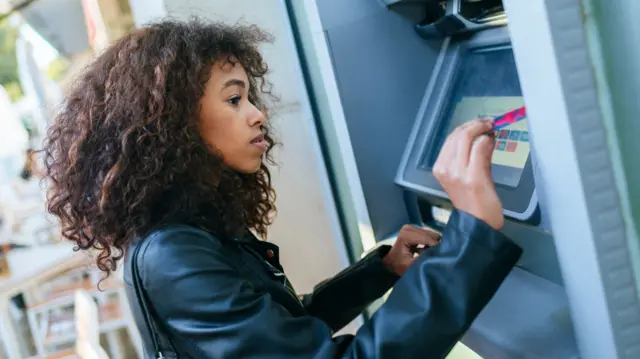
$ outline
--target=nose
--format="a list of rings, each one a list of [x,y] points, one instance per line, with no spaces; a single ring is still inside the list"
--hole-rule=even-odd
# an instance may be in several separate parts
[[[266,120],[266,118],[262,111],[259,109],[254,105],[252,105],[252,109],[248,117],[249,121],[249,123],[251,127],[260,126],[264,124]]]

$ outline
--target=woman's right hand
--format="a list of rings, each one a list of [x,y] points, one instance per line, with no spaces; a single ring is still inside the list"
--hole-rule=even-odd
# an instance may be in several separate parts
[[[491,173],[491,159],[494,146],[494,136],[486,135],[492,128],[492,121],[476,119],[460,126],[447,138],[433,168],[433,174],[447,193],[455,208],[465,212],[483,221],[496,230],[500,230],[504,224],[503,209],[502,204],[497,194]]]

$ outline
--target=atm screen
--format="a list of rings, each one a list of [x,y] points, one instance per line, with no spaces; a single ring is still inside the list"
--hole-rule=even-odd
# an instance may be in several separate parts
[[[440,129],[438,139],[432,142],[434,146],[429,146],[421,162],[422,168],[429,168],[433,166],[446,136],[460,125],[475,118],[490,117],[495,117],[524,105],[512,50],[508,48],[500,48],[467,52],[461,59],[460,72],[451,94],[451,101],[444,111],[445,116]],[[492,171],[495,182],[501,185],[511,187],[518,187],[530,152],[527,119],[504,128],[496,133],[496,145],[492,159]]]
[[[458,126],[479,117],[496,117],[525,105],[521,88],[515,59],[506,27],[475,33],[471,39],[457,41],[442,51],[442,66],[435,69],[425,97],[424,112],[419,114],[396,177],[397,184],[431,201],[445,205],[442,201],[449,197],[433,175],[432,168],[448,135]],[[496,132],[496,143],[492,156],[492,173],[498,195],[503,203],[504,214],[510,218],[533,224],[540,220],[534,173],[535,165],[533,157],[534,149],[530,148],[531,134],[528,129],[528,119],[526,118]]]
[[[492,170],[495,181],[505,186],[517,187],[525,167],[530,152],[529,141],[529,135],[526,120],[522,120],[506,127],[496,132],[496,143],[492,158]],[[447,134],[451,133],[458,126],[474,118],[495,117],[524,105],[522,97],[499,97],[467,97],[460,99],[457,103],[449,124]]]

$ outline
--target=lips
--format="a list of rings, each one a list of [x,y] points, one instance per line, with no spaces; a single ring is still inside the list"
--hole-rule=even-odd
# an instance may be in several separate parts
[[[251,141],[252,144],[263,142],[264,142],[265,138],[264,134],[261,134],[257,136],[252,140]]]
[[[266,146],[265,135],[263,134],[261,134],[252,139],[250,143],[253,145],[260,147],[262,150],[266,150]]]

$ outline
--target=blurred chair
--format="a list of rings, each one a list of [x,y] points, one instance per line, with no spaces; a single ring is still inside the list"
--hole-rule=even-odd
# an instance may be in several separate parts
[[[37,285],[25,290],[24,294],[28,323],[36,351],[41,357],[69,349],[73,349],[76,342],[75,304],[77,291],[81,290],[93,298],[98,311],[98,323],[95,327],[104,340],[105,349],[111,358],[116,359],[132,358],[136,354],[130,353],[133,349],[139,358],[143,358],[142,343],[126,295],[122,267],[118,268],[109,278],[103,280],[103,273],[95,268],[80,265],[58,272],[42,279]]]
[[[82,334],[76,332],[78,310],[86,310],[88,299],[83,302],[79,295],[92,297],[93,304],[97,309],[97,324],[83,327],[98,331],[98,337],[104,335],[108,346],[104,348],[112,359],[121,359],[134,356],[127,353],[130,348],[126,345],[130,342],[138,357],[143,357],[141,340],[134,321],[128,302],[122,276],[117,272],[100,284],[101,291],[96,288],[103,274],[94,268],[79,267],[61,273],[40,283],[37,287],[26,292],[27,314],[37,353],[45,356],[72,347],[77,343],[77,336]],[[124,328],[127,332],[126,338],[121,335]],[[82,309],[77,309],[75,305],[80,305]],[[95,332],[94,337],[91,341],[95,342]]]
[[[98,307],[92,295],[87,290],[76,290],[75,297],[75,306],[74,310],[76,333],[76,353],[80,359],[109,359],[105,351],[100,345],[100,324]]]
[[[102,347],[93,345],[87,342],[78,342],[76,345],[76,353],[79,359],[110,359],[106,353]]]
[[[74,311],[76,335],[76,343],[85,342],[91,344],[99,344],[100,328],[98,307],[92,295],[87,290],[80,289],[75,292],[75,306]]]

